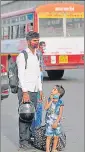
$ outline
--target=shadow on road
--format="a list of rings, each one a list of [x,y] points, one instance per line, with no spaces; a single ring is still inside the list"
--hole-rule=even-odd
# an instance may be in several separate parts
[[[80,83],[78,82],[83,82],[85,80],[83,78],[81,79],[71,77],[73,78],[69,77],[71,78],[67,77],[65,77],[59,80],[50,80],[50,78],[48,77],[44,77],[44,79],[42,80],[47,81],[58,81],[63,82],[61,81],[70,82],[75,82]]]

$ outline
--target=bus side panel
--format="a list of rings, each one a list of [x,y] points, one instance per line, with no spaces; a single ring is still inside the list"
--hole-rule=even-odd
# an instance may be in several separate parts
[[[16,58],[18,54],[13,54],[9,53],[7,54],[2,54],[1,57],[1,64],[5,66],[6,70],[8,69],[8,54],[10,54],[14,62],[15,60],[16,62]]]
[[[5,66],[6,70],[7,70],[7,65],[8,65],[7,61],[8,59],[8,55],[1,55],[1,64]]]
[[[36,12],[34,12],[34,31],[37,32],[38,32],[38,16]]]

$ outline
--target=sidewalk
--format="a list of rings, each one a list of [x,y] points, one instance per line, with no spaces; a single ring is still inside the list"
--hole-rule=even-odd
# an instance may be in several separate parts
[[[17,149],[19,148],[17,147],[5,136],[4,137],[1,133],[1,152],[23,152]],[[41,150],[35,149],[33,146],[33,148],[29,150],[29,149],[25,152],[43,152]]]

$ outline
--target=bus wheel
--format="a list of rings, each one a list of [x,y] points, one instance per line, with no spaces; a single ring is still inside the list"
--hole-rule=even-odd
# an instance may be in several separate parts
[[[51,70],[47,71],[47,72],[50,79],[51,80],[59,80],[63,77],[64,73],[64,70]]]

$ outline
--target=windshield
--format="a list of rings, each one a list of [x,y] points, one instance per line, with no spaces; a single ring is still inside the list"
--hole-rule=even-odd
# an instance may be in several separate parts
[[[41,37],[65,37],[63,36],[70,37],[79,37],[84,36],[84,19],[82,18],[66,18],[66,20],[63,20],[63,18],[40,18],[39,21],[39,32]],[[66,29],[63,28],[66,26]],[[63,23],[65,24],[63,27]],[[63,34],[67,33],[66,34],[66,35]]]
[[[66,35],[67,37],[71,36],[69,37],[74,36],[72,37],[80,36],[78,37],[83,36],[84,36],[84,19],[82,18],[73,18],[75,19],[69,18],[71,19],[66,19]]]
[[[63,31],[63,19],[61,18],[62,19],[58,18],[60,19],[56,18],[40,18],[39,21],[39,28],[40,36],[43,37],[57,37],[64,36]]]

